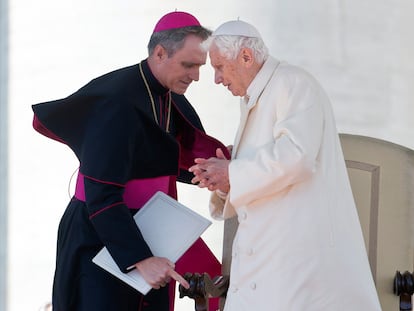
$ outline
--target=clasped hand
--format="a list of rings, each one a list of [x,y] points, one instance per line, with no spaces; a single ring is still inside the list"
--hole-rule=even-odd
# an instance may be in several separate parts
[[[194,177],[191,181],[192,183],[197,184],[201,188],[208,188],[210,191],[219,190],[223,192],[228,193],[230,189],[228,170],[230,160],[227,160],[222,150],[217,148],[216,153],[216,157],[212,157],[208,159],[200,158],[196,158],[194,161],[196,164],[189,168],[189,171],[193,173]]]

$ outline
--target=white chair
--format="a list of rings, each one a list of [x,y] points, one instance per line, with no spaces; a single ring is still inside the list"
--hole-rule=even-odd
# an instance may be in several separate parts
[[[359,215],[372,272],[381,304],[383,310],[398,310],[399,300],[393,287],[397,271],[401,271],[404,276],[404,271],[413,272],[414,256],[414,151],[405,147],[385,141],[363,136],[341,134],[340,138],[352,188]]]

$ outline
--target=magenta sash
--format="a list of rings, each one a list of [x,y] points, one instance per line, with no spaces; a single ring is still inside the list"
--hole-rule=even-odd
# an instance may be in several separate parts
[[[138,209],[142,207],[157,191],[161,191],[176,199],[177,198],[176,181],[176,176],[162,176],[157,178],[137,179],[126,182],[123,197],[123,199],[128,208],[133,209]],[[80,172],[78,172],[75,193],[75,197],[79,200],[85,202],[86,200],[84,181],[85,176]],[[105,183],[103,180],[99,182]]]

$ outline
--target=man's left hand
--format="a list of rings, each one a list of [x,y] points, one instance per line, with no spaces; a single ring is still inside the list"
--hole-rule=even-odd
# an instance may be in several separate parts
[[[226,159],[222,150],[217,148],[216,153],[216,157],[212,157],[208,159],[200,158],[196,158],[195,161],[196,164],[189,168],[189,171],[193,173],[195,177],[191,181],[192,183],[197,184],[201,188],[208,188],[210,191],[219,190],[223,192],[228,193],[230,189],[228,169],[230,161]]]

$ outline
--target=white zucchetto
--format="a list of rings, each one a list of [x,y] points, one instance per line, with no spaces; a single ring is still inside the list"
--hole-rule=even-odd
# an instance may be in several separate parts
[[[225,22],[215,30],[212,34],[212,36],[240,36],[256,38],[261,38],[261,36],[257,29],[255,27],[248,23],[240,20],[235,20],[233,21]]]

